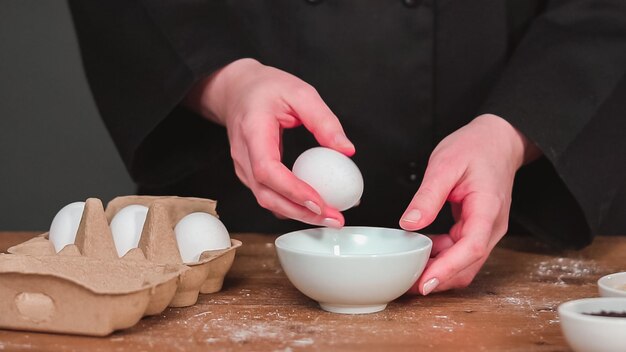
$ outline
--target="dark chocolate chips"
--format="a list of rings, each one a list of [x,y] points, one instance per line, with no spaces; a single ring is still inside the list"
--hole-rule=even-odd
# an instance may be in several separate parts
[[[598,316],[609,317],[626,318],[626,311],[621,312],[611,311],[605,311],[603,310],[599,312],[586,313],[588,312],[582,313],[586,315]]]

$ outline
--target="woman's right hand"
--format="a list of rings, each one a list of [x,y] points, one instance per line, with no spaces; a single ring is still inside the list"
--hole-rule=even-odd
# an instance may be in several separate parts
[[[237,176],[252,191],[260,205],[280,217],[285,217],[316,225],[335,227],[342,227],[345,219],[338,210],[328,206],[313,188],[299,179],[281,162],[282,130],[302,125],[313,134],[319,144],[350,156],[354,154],[355,148],[346,136],[339,121],[312,86],[290,74],[275,68],[263,65],[254,59],[240,59],[224,67],[194,86],[185,100],[186,105],[207,118],[226,127],[230,143],[230,149]]]

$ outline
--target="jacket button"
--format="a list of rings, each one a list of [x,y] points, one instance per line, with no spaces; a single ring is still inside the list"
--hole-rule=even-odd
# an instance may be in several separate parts
[[[417,183],[418,179],[418,172],[417,163],[413,161],[412,161],[408,163],[407,181],[411,183]]]
[[[418,5],[419,1],[420,0],[402,0],[405,6],[411,8],[416,7]]]

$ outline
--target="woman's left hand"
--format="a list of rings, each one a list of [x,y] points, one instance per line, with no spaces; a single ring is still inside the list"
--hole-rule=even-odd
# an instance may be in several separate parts
[[[400,221],[400,225],[404,230],[414,231],[425,227],[432,223],[446,201],[450,201],[455,223],[447,234],[431,236],[433,243],[431,258],[423,274],[410,291],[424,294],[468,286],[484,263],[494,247],[507,231],[513,183],[516,171],[526,162],[540,156],[539,150],[508,122],[496,115],[486,114],[476,118],[441,141],[431,155],[422,183]]]

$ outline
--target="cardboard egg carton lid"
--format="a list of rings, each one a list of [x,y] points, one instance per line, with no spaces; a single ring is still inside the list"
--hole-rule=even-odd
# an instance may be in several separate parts
[[[220,290],[225,276],[232,265],[236,249],[243,243],[232,238],[230,248],[203,252],[198,262],[182,264],[173,228],[181,218],[192,212],[205,212],[216,216],[216,201],[198,198],[140,196],[125,196],[111,200],[105,212],[101,200],[94,198],[87,199],[74,244],[67,245],[57,254],[46,233],[8,249],[9,254],[0,256],[0,311],[9,312],[0,316],[0,328],[94,335],[106,335],[115,330],[133,326],[142,316],[158,314],[168,306],[181,307],[195,304],[199,293],[212,293]],[[114,215],[124,207],[133,203],[149,207],[138,247],[130,250],[122,258],[118,257],[109,224]]]

